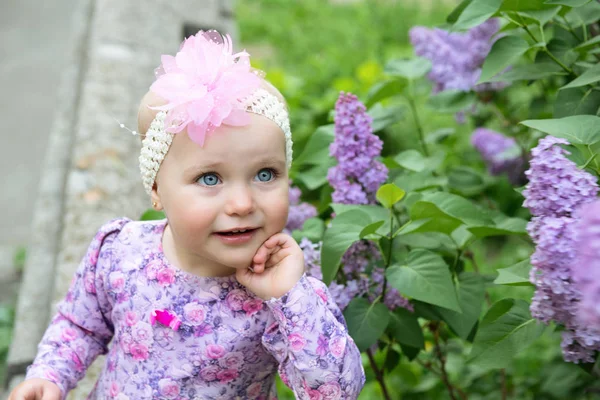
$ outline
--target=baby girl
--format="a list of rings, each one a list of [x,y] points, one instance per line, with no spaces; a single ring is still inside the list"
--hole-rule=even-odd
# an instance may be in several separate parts
[[[143,141],[140,159],[141,178],[155,210],[163,210],[167,219],[148,222],[118,218],[100,227],[78,269],[69,290],[40,343],[38,355],[27,371],[27,379],[12,392],[8,400],[63,400],[99,354],[107,354],[106,362],[89,399],[276,399],[275,374],[279,374],[298,399],[356,399],[365,381],[360,354],[348,332],[342,315],[323,283],[305,275],[303,254],[296,241],[282,232],[288,215],[288,172],[292,157],[292,144],[287,109],[280,93],[251,68],[247,52],[233,53],[230,38],[213,31],[201,32],[185,40],[176,56],[164,55],[154,83],[142,101],[138,118]]]

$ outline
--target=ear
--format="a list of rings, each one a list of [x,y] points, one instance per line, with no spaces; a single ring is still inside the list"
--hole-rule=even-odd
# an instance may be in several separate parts
[[[156,211],[161,211],[163,208],[159,193],[158,192],[158,188],[156,182],[153,185],[151,195],[151,199],[153,207],[153,209],[158,210]]]

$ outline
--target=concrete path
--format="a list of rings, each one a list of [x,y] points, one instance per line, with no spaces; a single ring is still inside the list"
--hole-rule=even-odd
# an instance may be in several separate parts
[[[34,0],[4,0],[0,17],[0,84],[3,94],[0,98],[0,120],[4,123],[0,133],[0,181],[1,185],[0,208],[4,212],[0,226],[0,246],[4,248],[27,244],[40,175],[41,162],[44,158],[49,131],[53,120],[61,71],[65,66],[66,57],[72,44],[71,37],[72,13],[77,0],[60,0],[49,2],[42,2]]]

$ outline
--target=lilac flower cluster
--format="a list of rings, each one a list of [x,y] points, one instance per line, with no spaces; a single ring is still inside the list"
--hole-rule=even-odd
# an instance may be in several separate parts
[[[471,143],[481,155],[488,168],[488,172],[492,175],[495,176],[507,173],[510,182],[515,185],[519,185],[523,183],[523,159],[520,148],[515,140],[500,133],[486,128],[477,128],[471,136]]]
[[[574,261],[571,265],[573,278],[581,294],[580,304],[578,308],[578,312],[579,322],[600,335],[600,200],[596,200],[581,207],[577,212],[578,222],[575,228],[578,240],[576,246],[577,250],[577,254]]]
[[[330,169],[328,175],[329,184],[335,189],[332,198],[334,202],[345,204],[374,204],[376,191],[387,180],[388,170],[384,165],[375,159],[380,155],[383,143],[372,131],[372,121],[365,108],[355,95],[342,93],[336,104],[335,131],[335,139],[330,148],[330,155],[337,159],[338,165]],[[353,244],[344,254],[341,261],[346,284],[332,283],[330,289],[339,304],[347,305],[352,298],[365,295],[372,300],[382,293],[383,283],[383,269],[375,265],[382,258],[376,245],[365,239]],[[413,309],[407,299],[401,296],[398,291],[390,287],[386,292],[384,303],[392,310],[398,307]],[[370,270],[371,280],[367,277]]]
[[[359,279],[346,281],[346,284],[340,284],[334,281],[330,283],[328,288],[332,297],[340,309],[344,310],[352,299],[363,295],[368,292],[369,283],[367,277],[363,275]],[[303,238],[299,244],[304,254],[306,271],[307,275],[314,277],[320,280],[323,278],[321,267],[321,247],[322,243],[314,244],[308,238]]]
[[[578,207],[591,202],[596,198],[598,186],[593,176],[577,168],[576,164],[566,158],[567,151],[558,146],[569,142],[548,135],[539,141],[538,146],[532,150],[530,169],[525,172],[530,181],[523,193],[525,197],[524,205],[529,208],[533,216],[527,229],[537,247],[531,258],[532,268],[529,278],[536,288],[531,307],[532,316],[546,323],[554,321],[564,326],[562,346],[564,360],[572,362],[591,362],[595,351],[600,350],[600,336],[591,331],[586,324],[581,324],[577,317],[581,301],[581,293],[574,281],[571,268],[578,255],[577,236]]]
[[[374,159],[380,155],[383,144],[380,138],[372,133],[372,118],[367,114],[365,106],[352,94],[341,93],[335,107],[336,112],[335,121],[335,140],[330,146],[330,155],[337,159],[338,164],[328,170],[328,180],[334,191],[331,197],[335,203],[352,204],[366,204],[374,202],[377,189],[386,181],[388,174],[388,170],[383,164]]]
[[[598,186],[594,177],[581,169],[577,168],[576,164],[566,158],[569,153],[559,145],[569,145],[568,141],[551,136],[547,136],[539,141],[538,146],[531,151],[530,169],[524,173],[530,181],[523,193],[525,199],[524,206],[530,209],[531,213],[536,216],[567,216],[572,214],[579,206],[592,200],[597,196]]]
[[[305,221],[310,218],[318,216],[316,207],[308,203],[300,201],[301,193],[300,189],[291,185],[290,182],[289,195],[289,209],[287,223],[284,232],[290,233],[294,230],[302,229]]]
[[[465,91],[475,90],[479,92],[500,90],[508,85],[503,82],[476,84],[481,74],[481,68],[495,40],[494,35],[498,32],[500,25],[498,19],[490,19],[464,33],[450,32],[438,28],[432,29],[421,26],[414,27],[409,31],[410,40],[415,49],[416,54],[432,61],[432,69],[427,76],[435,85],[433,91],[438,92],[451,89]]]

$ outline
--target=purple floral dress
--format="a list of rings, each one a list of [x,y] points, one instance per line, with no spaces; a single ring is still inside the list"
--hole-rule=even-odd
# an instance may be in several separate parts
[[[87,399],[276,399],[274,380],[276,371],[299,399],[357,399],[365,379],[359,351],[347,331],[342,314],[330,297],[326,286],[318,280],[304,276],[287,294],[278,299],[263,301],[244,288],[233,276],[213,278],[195,276],[171,266],[162,252],[161,239],[167,221],[140,222],[120,218],[103,226],[96,235],[78,269],[70,289],[40,343],[37,357],[28,369],[27,378],[45,378],[57,384],[65,396],[85,374],[86,369],[99,354],[108,353],[105,365],[94,389]],[[175,319],[177,323],[169,324],[167,320],[156,320],[157,311]]]

